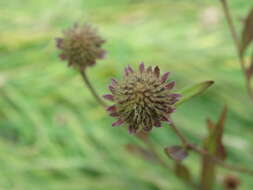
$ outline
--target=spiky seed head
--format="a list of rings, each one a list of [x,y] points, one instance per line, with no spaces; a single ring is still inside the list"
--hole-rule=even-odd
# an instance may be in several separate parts
[[[161,127],[161,122],[164,121],[170,122],[170,114],[175,111],[174,105],[178,100],[181,94],[171,93],[172,88],[176,85],[174,81],[168,82],[169,73],[166,73],[160,76],[160,69],[156,66],[153,70],[152,66],[145,69],[143,62],[139,67],[139,71],[135,71],[129,66],[125,68],[125,74],[123,80],[117,82],[114,78],[109,86],[109,90],[113,93],[104,95],[104,98],[113,102],[115,104],[107,108],[107,110],[112,117],[116,117],[117,121],[112,124],[112,126],[118,126],[124,123],[128,123],[129,133],[136,133],[141,131],[145,131],[149,132],[153,127]]]
[[[101,47],[104,42],[105,44],[105,40],[98,35],[95,29],[91,27],[92,26],[88,24],[78,25],[80,24],[75,24],[74,26],[64,31],[63,32],[63,37],[59,38],[56,38],[56,45],[61,51],[60,55],[58,56],[63,60],[64,60],[68,61],[68,65],[81,70],[85,69],[87,66],[91,66],[95,64],[97,59],[101,59],[104,58],[105,52]]]

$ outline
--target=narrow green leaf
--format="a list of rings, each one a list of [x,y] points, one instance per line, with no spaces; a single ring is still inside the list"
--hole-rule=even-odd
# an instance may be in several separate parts
[[[250,44],[252,42],[253,38],[253,8],[252,8],[249,13],[245,21],[245,22],[242,33],[241,40],[241,46],[240,53],[243,55]]]
[[[177,92],[182,95],[182,97],[175,105],[177,106],[189,100],[194,97],[199,95],[206,91],[213,83],[214,85],[214,81],[210,80],[211,81],[205,81],[198,84],[194,85],[191,87],[180,90],[182,91]]]
[[[208,137],[207,137],[205,142],[204,144],[204,148],[206,149],[212,154],[223,160],[227,159],[226,158],[226,153],[225,148],[223,142],[223,137],[225,124],[227,112],[227,108],[225,105],[224,108],[220,115],[218,120],[216,124],[215,124],[212,122],[207,122],[208,128],[210,128]]]
[[[210,153],[208,154],[210,154],[217,157],[222,160],[226,160],[226,153],[225,148],[222,141],[223,137],[225,120],[226,120],[227,111],[227,107],[225,106],[219,118],[217,123],[212,122],[209,118],[207,121],[208,132],[208,136],[204,139],[204,149]],[[213,190],[213,189],[215,182],[217,173],[216,172],[216,165],[211,158],[207,155],[203,155],[202,158],[201,178],[200,185],[201,189],[209,190]]]
[[[225,105],[224,108],[220,115],[219,119],[216,125],[215,132],[214,131],[216,142],[216,156],[223,160],[225,160],[227,156],[224,144],[223,143],[223,139],[225,123],[227,116],[227,108]]]
[[[252,50],[251,61],[250,59],[250,64],[246,71],[247,71],[247,77],[250,79],[252,77],[253,73],[253,52]]]

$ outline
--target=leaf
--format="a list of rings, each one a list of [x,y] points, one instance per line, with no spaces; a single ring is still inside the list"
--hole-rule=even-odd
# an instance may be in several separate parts
[[[242,56],[245,52],[248,46],[249,46],[253,39],[253,8],[252,8],[249,13],[247,17],[246,18],[244,26],[242,31],[241,42],[241,47],[240,52]]]
[[[181,146],[176,146],[178,145],[164,148],[164,150],[167,156],[173,160],[177,162],[181,162],[183,160],[188,156],[188,151],[187,153],[186,149]]]
[[[209,119],[207,121],[208,132],[208,136],[204,139],[204,149],[210,153],[208,154],[210,154],[222,160],[226,160],[226,153],[225,148],[222,141],[224,130],[224,126],[226,118],[227,112],[227,107],[225,106],[216,124]],[[210,190],[212,190],[214,186],[216,173],[216,165],[211,158],[207,155],[203,155],[202,158],[201,182],[201,185],[200,183],[201,189]]]
[[[223,138],[225,122],[227,114],[227,107],[225,106],[216,125],[215,132],[214,131],[216,138],[216,156],[223,160],[225,160],[227,156],[226,153],[225,148],[223,144],[222,139]]]
[[[209,134],[207,138],[206,136],[206,140],[204,144],[204,148],[206,149],[212,154],[223,160],[227,159],[226,158],[226,155],[225,148],[222,141],[224,130],[225,123],[227,112],[227,107],[225,106],[222,111],[219,118],[217,123],[215,125],[210,119],[209,122],[206,124],[208,124],[208,128],[211,128],[211,130],[209,130]]]
[[[211,133],[215,125],[211,120],[212,119],[207,118],[207,120],[206,120],[208,132]]]
[[[253,53],[252,51],[251,62],[250,60],[250,65],[247,69],[247,77],[250,79],[252,77],[253,73]]]
[[[144,148],[140,147],[141,146],[130,144],[126,144],[128,145],[125,145],[126,150],[129,152],[142,158],[145,160],[146,160],[150,161],[155,162],[157,161],[157,157],[156,155],[149,151]]]
[[[178,92],[178,93],[182,95],[182,98],[174,105],[177,106],[187,101],[192,98],[201,94],[207,90],[213,83],[214,85],[214,81],[210,80],[211,81],[205,81],[198,84],[194,85],[193,86],[182,90]]]
[[[175,163],[174,170],[175,174],[180,178],[184,180],[184,181],[191,182],[192,178],[191,174],[188,168],[189,167],[187,167],[184,165],[180,163]]]

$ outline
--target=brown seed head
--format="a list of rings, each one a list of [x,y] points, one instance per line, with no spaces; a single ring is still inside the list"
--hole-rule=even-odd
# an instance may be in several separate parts
[[[112,83],[109,88],[112,94],[103,95],[105,96],[103,97],[114,102],[114,106],[111,106],[107,109],[111,116],[118,118],[116,122],[111,125],[116,126],[120,125],[124,122],[128,124],[130,134],[131,133],[135,133],[143,130],[148,132],[154,127],[161,127],[161,121],[165,121],[170,122],[170,114],[175,111],[175,107],[173,106],[178,100],[180,96],[179,94],[171,93],[171,89],[174,87],[175,83],[174,81],[170,82],[166,82],[170,73],[166,73],[160,77],[160,71],[158,67],[153,68],[151,67],[146,68],[142,62],[139,67],[139,71],[135,72],[129,65],[125,70],[125,75],[123,80],[121,81],[112,80]]]
[[[225,176],[223,183],[225,189],[228,190],[237,190],[239,185],[240,185],[240,181],[236,176],[230,175],[226,175],[228,176]]]
[[[76,23],[73,27],[68,29],[63,32],[63,37],[61,38],[56,38],[56,42],[57,48],[61,49],[61,54],[59,55],[62,60],[66,60],[68,61],[68,65],[81,70],[85,69],[87,66],[91,66],[95,64],[96,63],[96,59],[101,59],[105,56],[105,52],[101,47],[104,42],[105,44],[105,40],[100,37],[97,33],[95,29],[94,29],[88,24],[81,25],[77,24]]]

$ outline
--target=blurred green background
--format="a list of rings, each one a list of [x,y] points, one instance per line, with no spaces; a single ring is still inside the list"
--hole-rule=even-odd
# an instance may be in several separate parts
[[[77,21],[93,23],[107,40],[105,47],[108,52],[107,59],[98,62],[96,66],[88,69],[88,75],[100,94],[108,92],[107,85],[112,77],[120,78],[124,67],[129,63],[135,67],[142,60],[148,65],[159,65],[163,72],[168,71],[172,73],[171,78],[177,81],[177,90],[204,80],[215,80],[216,84],[204,94],[179,107],[173,118],[185,134],[194,142],[200,144],[207,131],[205,121],[207,117],[216,120],[225,103],[229,109],[225,132],[225,142],[229,156],[228,162],[242,165],[253,168],[253,110],[244,87],[244,81],[230,36],[218,0],[74,0],[6,0],[0,2],[0,190],[7,190],[172,190],[188,190],[189,188],[176,178],[171,171],[132,155],[124,149],[126,143],[141,144],[122,127],[116,128],[111,127],[112,120],[96,102],[84,85],[79,74],[58,59],[54,38],[61,35],[61,31]],[[152,139],[159,145],[161,153],[163,147],[180,143],[165,123],[164,128],[152,131]],[[241,22],[253,4],[252,0],[234,0],[229,2],[239,31]],[[192,153],[185,162],[192,170],[197,180],[199,174],[199,157]],[[253,178],[243,174],[236,174],[241,178],[241,190],[251,190],[253,186]],[[232,173],[221,168],[217,181],[221,183],[224,175]],[[164,158],[171,166],[171,160]],[[215,189],[221,189],[220,183]]]

